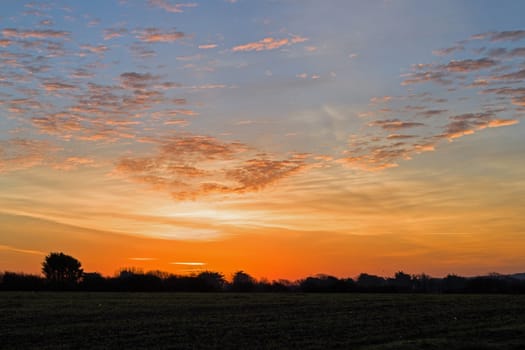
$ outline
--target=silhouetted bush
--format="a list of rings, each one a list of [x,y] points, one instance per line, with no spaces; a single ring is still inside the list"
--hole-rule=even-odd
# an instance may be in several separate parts
[[[17,273],[9,272],[5,272],[2,277],[0,286],[0,290],[19,291],[39,291],[45,289],[45,281],[42,277],[35,275]]]
[[[325,275],[318,275],[314,277],[308,277],[300,282],[299,286],[301,291],[306,292],[349,292],[355,290],[355,282],[351,279],[339,279],[333,276]]]
[[[446,293],[455,293],[464,292],[468,282],[467,278],[458,276],[456,275],[447,275],[442,281],[442,291]]]
[[[384,292],[390,289],[385,278],[379,276],[367,274],[362,272],[358,277],[357,282],[357,289],[361,292]]]
[[[107,279],[105,278],[99,273],[93,272],[95,273],[84,273],[81,281],[79,287],[80,290],[89,291],[110,291],[110,285]]]
[[[433,278],[425,274],[410,275],[400,271],[390,278],[363,273],[359,275],[356,281],[350,278],[342,279],[328,275],[315,275],[293,282],[285,280],[270,281],[265,279],[258,280],[242,270],[237,272],[232,276],[231,284],[227,282],[221,272],[205,271],[198,274],[182,276],[156,270],[145,273],[141,270],[134,268],[124,268],[113,277],[105,277],[96,272],[83,273],[78,260],[62,253],[52,253],[44,259],[43,270],[47,278],[35,275],[7,272],[0,274],[0,290],[9,291],[73,290],[92,291],[151,292],[221,292],[225,291],[240,292],[313,292],[317,293],[334,292],[366,292],[419,293],[525,293],[525,274],[506,275],[492,274],[470,278],[453,275],[449,275],[444,278]]]

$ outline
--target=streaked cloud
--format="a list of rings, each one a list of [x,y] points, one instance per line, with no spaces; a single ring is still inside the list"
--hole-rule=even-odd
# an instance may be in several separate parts
[[[382,128],[386,130],[389,130],[394,131],[402,129],[418,127],[426,125],[424,123],[407,121],[403,121],[398,119],[389,119],[387,120],[377,120],[369,123],[368,125],[371,126],[377,126]]]
[[[7,28],[2,30],[2,35],[8,38],[12,37],[17,38],[28,38],[47,39],[51,38],[60,39],[70,38],[69,37],[71,33],[66,31],[44,30],[24,30],[12,28]]]
[[[115,169],[115,175],[126,177],[133,181],[146,184],[157,190],[168,192],[175,198],[181,200],[186,200],[213,194],[242,193],[259,191],[285,178],[293,175],[307,168],[307,159],[293,157],[286,159],[276,159],[268,155],[262,155],[244,144],[236,142],[223,142],[213,137],[194,135],[181,136],[169,138],[157,143],[158,147],[156,154],[150,157],[127,157],[119,160]]]
[[[499,63],[497,61],[487,58],[481,58],[477,59],[453,60],[448,63],[442,67],[448,71],[457,72],[469,72],[484,69],[490,68],[495,66]]]
[[[441,135],[441,136],[450,140],[475,133],[475,132],[486,128],[490,128],[514,125],[519,123],[519,121],[515,119],[500,119],[496,118],[490,113],[469,113],[450,117],[451,122],[445,126],[445,133]]]
[[[174,30],[170,31],[163,31],[158,28],[147,28],[138,32],[137,37],[141,41],[150,43],[159,42],[174,42],[183,38],[186,37],[186,34],[182,32]]]
[[[148,2],[151,6],[158,7],[168,12],[173,13],[183,13],[185,8],[189,8],[198,7],[197,3],[177,3],[173,4],[166,0],[148,0]]]
[[[212,49],[217,47],[219,45],[215,44],[202,44],[197,47],[200,49]]]
[[[170,264],[176,265],[193,266],[202,266],[206,265],[206,263],[200,262],[171,262]]]
[[[46,141],[15,138],[14,139],[4,140],[0,140],[0,173],[22,170],[43,164],[49,160],[52,154],[57,152],[59,148]]]
[[[18,253],[34,255],[39,255],[43,256],[47,254],[47,253],[38,250],[24,249],[15,247],[7,245],[0,245],[0,251],[10,251]]]
[[[279,49],[280,48],[294,44],[304,42],[309,39],[304,37],[298,36],[292,36],[292,39],[284,38],[279,39],[271,37],[267,37],[256,42],[252,42],[245,44],[239,45],[232,48],[232,51],[237,52],[262,51]]]
[[[514,30],[510,31],[490,32],[478,34],[472,36],[471,39],[475,40],[479,40],[486,39],[492,42],[505,41],[516,41],[520,40],[525,39],[525,30]]]
[[[127,35],[128,30],[124,28],[108,28],[110,29],[105,29],[103,35],[104,40],[109,40],[124,36],[126,33]]]

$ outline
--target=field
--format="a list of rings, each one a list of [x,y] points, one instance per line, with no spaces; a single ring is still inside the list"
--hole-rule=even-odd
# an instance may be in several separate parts
[[[523,349],[525,345],[525,296],[515,295],[413,295],[391,294],[163,294],[115,293],[38,293],[4,292],[0,294],[0,349],[24,348],[52,349],[67,348],[176,348],[284,349],[288,348],[315,349],[335,348],[348,349]]]

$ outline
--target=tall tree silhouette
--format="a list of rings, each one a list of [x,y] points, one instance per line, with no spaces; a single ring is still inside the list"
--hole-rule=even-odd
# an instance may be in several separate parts
[[[47,279],[54,284],[67,285],[74,285],[81,279],[83,272],[80,261],[71,256],[62,253],[52,252],[47,256],[42,264],[42,271]]]

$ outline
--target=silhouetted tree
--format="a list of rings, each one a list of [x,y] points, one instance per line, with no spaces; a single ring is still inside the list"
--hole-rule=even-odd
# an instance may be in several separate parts
[[[357,284],[360,290],[365,291],[385,291],[386,281],[383,277],[367,274],[362,272],[358,277]]]
[[[82,280],[80,283],[80,289],[87,291],[104,291],[109,290],[108,280],[101,275],[102,274],[95,272],[90,273],[83,273]]]
[[[197,280],[199,283],[199,291],[212,292],[217,292],[222,291],[226,283],[223,273],[214,272],[210,271],[203,271],[197,275]]]
[[[236,272],[233,276],[232,283],[231,287],[232,291],[239,292],[250,292],[255,290],[256,285],[257,281],[253,277],[241,270],[241,271]]]
[[[339,279],[333,276],[327,275],[318,275],[314,277],[308,277],[300,282],[299,286],[301,291],[306,292],[345,292],[353,290],[354,286],[354,281],[351,279]]]
[[[80,262],[73,257],[60,252],[60,253],[53,252],[46,256],[44,261],[42,264],[42,270],[47,280],[51,282],[54,285],[60,287],[70,287],[76,285],[81,279],[83,272]]]
[[[133,268],[127,268],[120,271],[118,277],[113,280],[113,282],[116,286],[118,290],[123,291],[142,292],[146,292],[161,291],[163,286],[162,279],[154,273],[143,273],[141,270]]]
[[[446,293],[455,293],[464,292],[467,285],[467,278],[455,275],[447,275],[442,281],[442,291]]]
[[[394,279],[389,281],[394,288],[395,291],[400,292],[408,292],[412,291],[412,279],[410,275],[405,273],[401,271],[398,271],[395,275]]]

